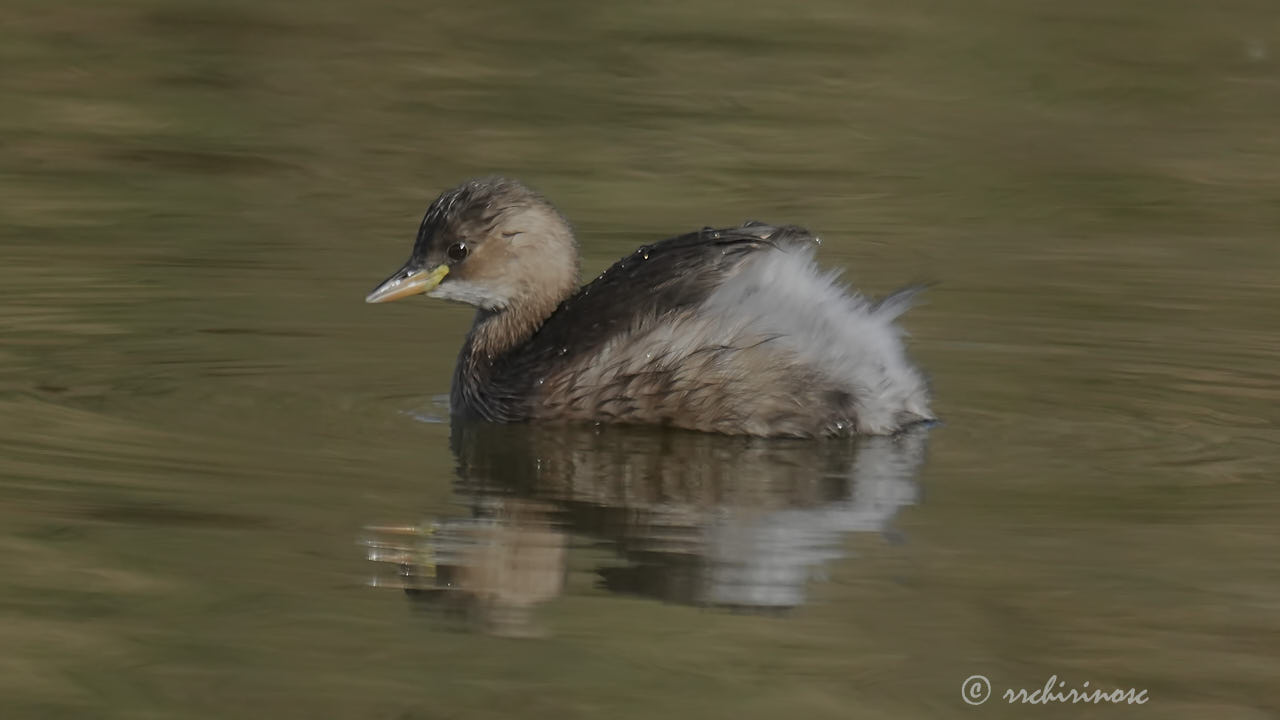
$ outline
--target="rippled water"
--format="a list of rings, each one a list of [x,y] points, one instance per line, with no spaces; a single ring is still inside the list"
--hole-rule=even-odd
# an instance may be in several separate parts
[[[0,10],[0,592],[0,695],[4,717],[822,717],[1079,716],[1080,706],[1010,707],[998,694],[1048,681],[1149,690],[1150,703],[1105,711],[1128,716],[1254,718],[1280,714],[1280,574],[1277,570],[1280,210],[1280,19],[1271,3],[844,3],[752,8],[722,2],[628,5],[478,3],[446,9],[391,2],[289,4],[12,1]],[[824,237],[822,259],[872,294],[918,280],[938,283],[906,318],[915,357],[932,375],[943,425],[910,437],[850,444],[776,443],[616,429],[450,428],[438,403],[471,312],[436,302],[367,307],[361,297],[405,255],[425,203],[461,178],[498,171],[520,176],[552,197],[577,225],[588,275],[641,244],[698,227],[751,219],[807,225]],[[962,680],[987,675],[998,695],[976,710],[961,699]]]

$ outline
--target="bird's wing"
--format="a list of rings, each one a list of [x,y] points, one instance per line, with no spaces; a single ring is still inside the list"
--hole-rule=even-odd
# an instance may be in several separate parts
[[[505,370],[514,375],[558,362],[554,359],[591,353],[618,334],[629,330],[638,322],[694,307],[704,301],[720,284],[737,272],[744,260],[759,252],[792,250],[818,242],[807,230],[792,226],[779,227],[750,222],[742,227],[721,229],[707,228],[640,248],[619,261],[560,305],[529,341],[521,347]]]

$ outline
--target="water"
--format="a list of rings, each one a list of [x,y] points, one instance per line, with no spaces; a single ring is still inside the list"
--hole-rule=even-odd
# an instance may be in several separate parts
[[[1280,714],[1273,684],[1280,671],[1277,391],[1280,146],[1280,26],[1271,3],[843,3],[747,8],[737,4],[533,5],[486,2],[445,9],[398,3],[280,5],[141,1],[112,4],[10,0],[0,12],[0,684],[5,717],[764,717],[1079,716],[1080,706],[1009,707],[998,693],[1046,683],[1148,689],[1150,703],[1110,711],[1128,716],[1255,718]],[[805,446],[622,431],[451,435],[437,404],[471,313],[431,300],[367,307],[362,296],[406,255],[421,212],[438,191],[464,178],[500,170],[543,189],[577,225],[589,277],[640,245],[690,229],[751,219],[805,224],[823,237],[822,259],[872,294],[918,280],[938,283],[906,318],[913,354],[932,375],[943,424],[908,448]],[[985,674],[998,695],[976,711],[960,698],[962,680]],[[501,468],[524,468],[524,483],[494,483]],[[399,548],[404,564],[368,560]]]
[[[618,555],[594,570],[603,589],[691,605],[769,612],[794,610],[805,603],[809,576],[822,573],[825,562],[842,557],[846,533],[886,533],[899,510],[919,496],[915,478],[926,452],[928,428],[918,426],[895,437],[867,437],[856,441],[784,442],[648,429],[599,427],[501,426],[455,422],[450,436],[459,472],[454,494],[471,513],[417,526],[371,528],[370,559],[392,568],[393,576],[375,578],[374,585],[403,588],[411,595],[454,596],[486,625],[492,607],[528,609],[561,594],[570,534],[607,539]],[[528,633],[531,623],[522,622],[511,634]],[[523,552],[543,560],[521,560]]]

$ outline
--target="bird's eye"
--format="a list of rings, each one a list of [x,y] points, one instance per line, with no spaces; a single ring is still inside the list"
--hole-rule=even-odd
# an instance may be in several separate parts
[[[467,246],[462,241],[451,245],[447,248],[446,253],[449,259],[455,262],[460,262],[467,257],[469,250]]]

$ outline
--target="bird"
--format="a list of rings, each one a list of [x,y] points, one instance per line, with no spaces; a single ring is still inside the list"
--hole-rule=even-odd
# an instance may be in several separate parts
[[[450,412],[457,418],[498,423],[545,422],[657,425],[731,435],[802,438],[892,434],[916,424],[934,422],[927,378],[908,358],[897,319],[911,304],[920,287],[908,287],[876,301],[844,287],[838,270],[821,270],[814,256],[820,240],[802,227],[749,222],[737,227],[705,228],[640,247],[579,288],[578,242],[568,220],[545,197],[514,178],[488,177],[468,181],[441,194],[423,215],[409,260],[365,297],[368,303],[384,303],[420,294],[477,307],[457,360],[450,390]]]

